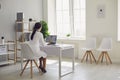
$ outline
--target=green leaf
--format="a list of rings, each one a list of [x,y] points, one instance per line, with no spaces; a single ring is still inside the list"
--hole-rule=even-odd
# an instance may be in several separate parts
[[[41,21],[40,22],[42,26],[41,33],[43,34],[44,40],[48,35],[49,37],[48,27],[47,22],[43,20]]]

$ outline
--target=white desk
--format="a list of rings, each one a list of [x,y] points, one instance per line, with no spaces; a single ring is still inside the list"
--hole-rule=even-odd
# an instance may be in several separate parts
[[[74,52],[74,45],[64,44],[57,44],[55,45],[47,45],[43,47],[41,47],[41,50],[45,51],[47,54],[47,55],[58,56],[59,56],[59,78],[66,75],[71,73],[74,72],[74,63],[75,59]],[[70,50],[70,53],[65,53],[68,54],[73,54],[71,55],[72,59],[72,71],[70,71],[66,73],[61,73],[61,66],[62,58],[62,54],[64,50]],[[22,70],[23,59],[21,59],[21,68]],[[21,58],[22,58],[22,57],[21,56]]]
[[[58,56],[59,56],[59,77],[65,76],[66,75],[72,72],[74,72],[74,63],[75,59],[74,54],[74,45],[66,44],[58,44],[54,45],[49,45],[42,47],[41,46],[41,50],[45,51],[47,54],[47,55]],[[62,73],[61,70],[61,69],[62,56],[65,56],[63,55],[62,54],[64,50],[69,50],[70,53],[63,53],[66,54],[73,54],[71,55],[72,59],[72,71],[66,73]]]

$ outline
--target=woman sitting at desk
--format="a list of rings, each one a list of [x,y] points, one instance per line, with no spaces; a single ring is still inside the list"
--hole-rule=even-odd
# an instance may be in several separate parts
[[[36,54],[34,55],[40,56],[39,61],[40,64],[39,67],[44,74],[46,71],[46,60],[47,54],[44,52],[40,50],[40,46],[45,46],[44,37],[43,39],[43,34],[40,32],[42,28],[41,24],[38,22],[36,23],[35,23],[32,33],[30,36],[30,41],[29,42],[30,46],[33,50],[33,52],[34,50]]]

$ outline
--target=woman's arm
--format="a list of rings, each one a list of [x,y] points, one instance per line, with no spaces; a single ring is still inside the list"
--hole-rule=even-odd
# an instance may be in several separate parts
[[[46,45],[45,41],[43,37],[43,35],[44,34],[40,33],[40,44],[41,46],[45,46]]]

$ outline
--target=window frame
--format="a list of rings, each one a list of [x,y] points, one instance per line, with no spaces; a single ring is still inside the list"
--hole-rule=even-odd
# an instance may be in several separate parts
[[[84,13],[85,17],[84,15],[85,21],[84,19],[85,22],[84,23],[85,27],[84,25],[85,31],[85,35],[83,36],[75,36],[75,32],[74,28],[75,30],[74,23],[74,1],[73,0],[69,0],[69,5],[70,19],[70,24],[71,22],[70,26],[71,32],[71,37],[69,39],[81,40],[85,40],[86,38],[86,0],[85,1],[85,9],[84,7],[85,12],[84,10],[85,14]],[[57,11],[56,7],[57,9],[56,4],[56,0],[55,1],[55,19],[56,23],[55,21],[56,25],[55,32],[57,35]],[[65,37],[58,36],[58,38],[63,39],[67,39],[69,38]],[[80,9],[84,9],[82,8],[80,7]]]

